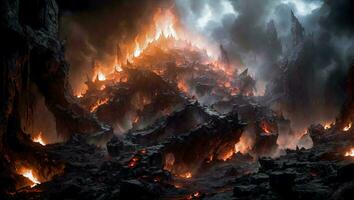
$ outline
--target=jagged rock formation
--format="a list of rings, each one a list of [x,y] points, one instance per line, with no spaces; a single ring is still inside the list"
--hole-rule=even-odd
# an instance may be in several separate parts
[[[35,166],[39,165],[43,168],[59,167],[47,161],[46,156],[40,146],[32,144],[28,136],[25,136],[21,126],[24,120],[22,116],[30,115],[32,94],[31,85],[35,84],[44,97],[46,105],[55,116],[57,132],[67,137],[72,132],[83,133],[87,133],[101,130],[101,126],[83,109],[76,104],[70,93],[70,87],[67,80],[68,70],[68,65],[64,60],[63,47],[61,43],[58,39],[58,8],[54,0],[40,0],[36,1],[14,0],[2,0],[0,3],[0,28],[2,35],[1,39],[0,56],[1,69],[0,70],[0,96],[1,100],[0,117],[0,158],[2,165],[1,176],[13,176],[15,168],[15,162],[20,159],[23,164]],[[10,185],[4,186],[2,184],[0,191],[5,188],[12,189],[14,185]]]

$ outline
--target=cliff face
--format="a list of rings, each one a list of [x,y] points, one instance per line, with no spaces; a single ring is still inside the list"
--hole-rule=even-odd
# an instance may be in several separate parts
[[[37,160],[44,159],[40,155],[44,154],[38,146],[33,144],[29,138],[23,131],[21,125],[23,121],[23,117],[31,112],[31,104],[34,96],[31,89],[31,85],[36,85],[40,93],[44,96],[46,105],[55,116],[57,132],[65,136],[69,136],[72,132],[81,133],[87,133],[94,132],[100,129],[99,125],[91,116],[75,103],[74,99],[71,95],[71,90],[67,80],[68,74],[68,65],[64,59],[63,47],[58,38],[58,9],[55,0],[0,0],[0,30],[2,34],[0,41],[0,61],[1,65],[0,72],[0,98],[1,102],[0,113],[0,155],[1,170],[0,177],[14,180],[14,171],[13,166],[16,161],[23,158],[22,163],[31,164]],[[14,187],[13,181],[8,181],[9,185],[0,185],[0,191],[4,189]],[[35,156],[30,156],[36,152]]]

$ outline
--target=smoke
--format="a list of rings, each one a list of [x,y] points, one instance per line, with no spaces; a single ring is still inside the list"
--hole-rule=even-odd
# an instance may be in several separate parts
[[[122,0],[118,1],[110,0],[81,0],[77,1],[61,0],[57,0],[61,9],[61,23],[60,36],[65,41],[66,51],[66,58],[70,64],[70,81],[74,89],[76,94],[84,88],[84,83],[87,78],[86,74],[91,77],[90,71],[94,62],[106,66],[106,70],[111,70],[115,63],[117,47],[124,49],[126,44],[132,44],[136,36],[146,24],[151,24],[152,16],[158,8],[168,8],[172,5],[170,1],[156,0],[148,0],[144,1],[136,0]]]
[[[90,71],[94,59],[107,67],[114,63],[116,49],[118,43],[123,49],[125,44],[131,44],[136,36],[144,25],[150,24],[152,16],[158,7],[173,8],[176,12],[182,24],[190,30],[203,35],[210,39],[214,43],[219,43],[228,51],[231,62],[237,68],[249,68],[250,72],[263,88],[267,85],[267,94],[273,98],[272,102],[292,120],[294,125],[302,129],[312,123],[322,121],[334,120],[345,97],[344,87],[347,70],[354,57],[354,51],[353,1],[343,0],[221,0],[171,0],[167,1],[159,0],[123,0],[119,1],[109,0],[81,0],[77,1],[57,0],[62,11],[61,24],[61,37],[66,40],[66,50],[67,59],[71,65],[70,78],[74,89],[80,91],[86,78],[86,73]],[[291,30],[297,20],[304,30],[304,34],[299,45],[294,45],[294,31]]]
[[[354,17],[353,6],[354,2],[343,0],[336,1],[318,0],[228,0],[221,1],[201,0],[192,1],[176,0],[176,4],[185,24],[190,27],[195,27],[196,31],[209,36],[213,40],[222,44],[228,51],[235,66],[249,68],[254,75],[256,80],[268,84],[268,94],[272,97],[278,96],[273,103],[277,105],[283,105],[278,108],[290,118],[296,128],[302,129],[312,123],[335,119],[345,97],[344,86],[347,70],[353,58],[354,50],[353,29],[352,22]],[[304,35],[300,45],[295,46],[293,41],[296,36],[292,30],[293,23],[297,20],[304,30]],[[293,11],[296,20],[292,16]]]

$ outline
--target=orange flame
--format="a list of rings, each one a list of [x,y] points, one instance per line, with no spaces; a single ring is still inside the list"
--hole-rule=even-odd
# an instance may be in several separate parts
[[[106,76],[101,72],[98,72],[98,79],[99,81],[103,81],[106,80]]]
[[[42,132],[39,132],[39,134],[33,138],[33,142],[34,142],[38,143],[44,146],[47,144],[45,143],[42,137]]]
[[[346,152],[345,155],[347,157],[354,157],[354,148],[351,148],[350,151]]]
[[[41,183],[40,182],[38,179],[33,173],[32,169],[31,169],[24,168],[20,170],[19,173],[20,174],[30,180],[33,184],[30,186],[33,187],[37,185]]]
[[[192,178],[192,173],[191,172],[188,172],[178,175],[183,178],[188,179]]]
[[[351,121],[348,125],[343,128],[343,132],[344,131],[346,132],[350,130],[352,126],[352,122]]]

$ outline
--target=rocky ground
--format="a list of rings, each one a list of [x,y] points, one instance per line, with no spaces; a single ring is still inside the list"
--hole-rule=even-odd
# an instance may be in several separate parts
[[[49,182],[40,184],[33,188],[25,188],[7,199],[152,199],[339,199],[351,199],[354,189],[354,158],[344,155],[354,142],[353,134],[332,129],[326,130],[320,125],[310,127],[309,132],[314,142],[314,147],[310,149],[287,150],[286,154],[275,159],[264,157],[257,160],[248,155],[235,154],[230,160],[217,162],[212,164],[203,166],[203,171],[189,179],[174,176],[164,170],[153,167],[129,167],[130,157],[136,153],[149,154],[148,152],[141,152],[122,153],[118,156],[111,156],[104,150],[87,144],[85,137],[75,135],[65,144],[47,145],[47,150],[56,158],[66,161],[65,173]]]

